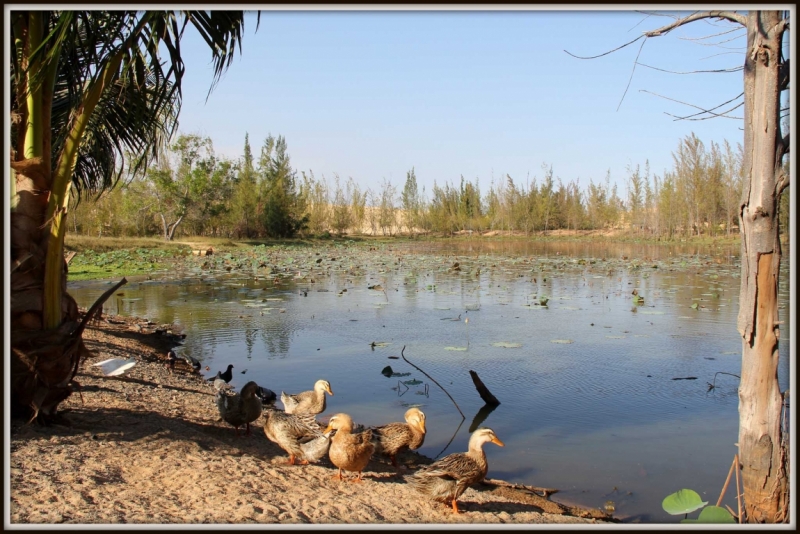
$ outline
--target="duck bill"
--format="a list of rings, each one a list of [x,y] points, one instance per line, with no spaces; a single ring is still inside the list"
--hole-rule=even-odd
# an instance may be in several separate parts
[[[495,437],[490,441],[495,444],[499,446],[503,447],[505,446],[504,444],[499,438]]]
[[[333,430],[333,429],[330,425],[326,425],[328,426],[322,431],[322,434],[327,434]]]
[[[327,389],[328,394],[332,396],[334,395],[334,394],[331,389]]]

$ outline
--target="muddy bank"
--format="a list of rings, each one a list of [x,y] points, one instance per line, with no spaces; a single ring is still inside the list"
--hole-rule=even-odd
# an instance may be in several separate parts
[[[236,436],[232,428],[219,420],[212,385],[180,361],[172,372],[165,366],[167,350],[181,339],[168,325],[154,325],[143,320],[118,316],[92,322],[83,336],[94,356],[83,363],[76,379],[82,387],[62,405],[63,422],[45,427],[11,421],[10,496],[11,523],[146,523],[150,524],[217,523],[517,523],[590,523],[604,520],[600,510],[581,510],[563,506],[524,488],[492,480],[468,490],[458,501],[463,513],[455,516],[447,506],[425,499],[405,484],[386,459],[374,459],[365,471],[362,485],[333,479],[335,470],[326,458],[319,465],[285,466],[287,455],[263,435],[261,417],[254,425],[250,436]],[[114,357],[135,358],[138,363],[123,376],[106,378],[91,364]],[[411,452],[399,458],[409,471],[431,460]]]

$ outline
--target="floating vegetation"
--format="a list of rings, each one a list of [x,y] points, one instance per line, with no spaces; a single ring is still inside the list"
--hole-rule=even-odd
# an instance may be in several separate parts
[[[570,344],[575,342],[573,340],[565,339],[554,339],[550,341],[551,343],[562,344]]]
[[[522,344],[513,342],[499,341],[501,342],[497,342],[491,344],[495,347],[508,348],[517,348],[522,347]]]
[[[443,348],[445,349],[443,350],[454,351],[467,351],[468,349],[468,347],[461,347],[451,346],[447,346]]]

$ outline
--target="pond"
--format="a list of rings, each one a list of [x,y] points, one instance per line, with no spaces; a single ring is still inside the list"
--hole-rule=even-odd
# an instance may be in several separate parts
[[[401,421],[407,406],[419,405],[427,415],[428,433],[421,453],[431,457],[465,451],[472,425],[491,426],[507,447],[486,446],[490,478],[561,490],[552,497],[561,502],[600,508],[613,503],[616,516],[628,522],[679,522],[660,508],[663,497],[682,488],[691,488],[715,505],[736,451],[738,425],[737,376],[741,367],[741,341],[736,329],[740,268],[738,248],[477,239],[371,244],[341,243],[311,247],[254,247],[246,253],[190,258],[185,268],[131,280],[106,302],[106,311],[182,325],[187,338],[180,350],[210,366],[209,376],[233,363],[236,387],[252,380],[279,393],[305,391],[320,377],[330,381],[334,394],[321,418],[343,411],[365,426]],[[788,271],[785,267],[780,284],[780,378],[782,390],[789,386]],[[111,282],[71,282],[68,289],[82,307],[89,307]],[[473,370],[502,404],[487,414],[468,371]],[[402,359],[401,354],[443,386],[458,406],[434,382]],[[728,489],[725,502],[735,509],[735,490]]]

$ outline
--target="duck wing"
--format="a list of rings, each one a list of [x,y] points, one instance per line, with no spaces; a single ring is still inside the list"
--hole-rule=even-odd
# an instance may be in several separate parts
[[[485,474],[484,470],[480,464],[466,454],[462,453],[455,453],[445,457],[438,461],[423,468],[413,476],[430,477],[447,478],[466,483],[468,485],[481,479]]]
[[[372,429],[373,435],[373,441],[376,446],[376,452],[385,452],[389,454],[393,454],[403,446],[408,445],[412,436],[407,424],[406,423],[391,423],[377,427]]]
[[[301,444],[300,447],[303,453],[303,457],[310,462],[316,463],[322,459],[327,454],[331,444],[330,433],[321,435]]]

